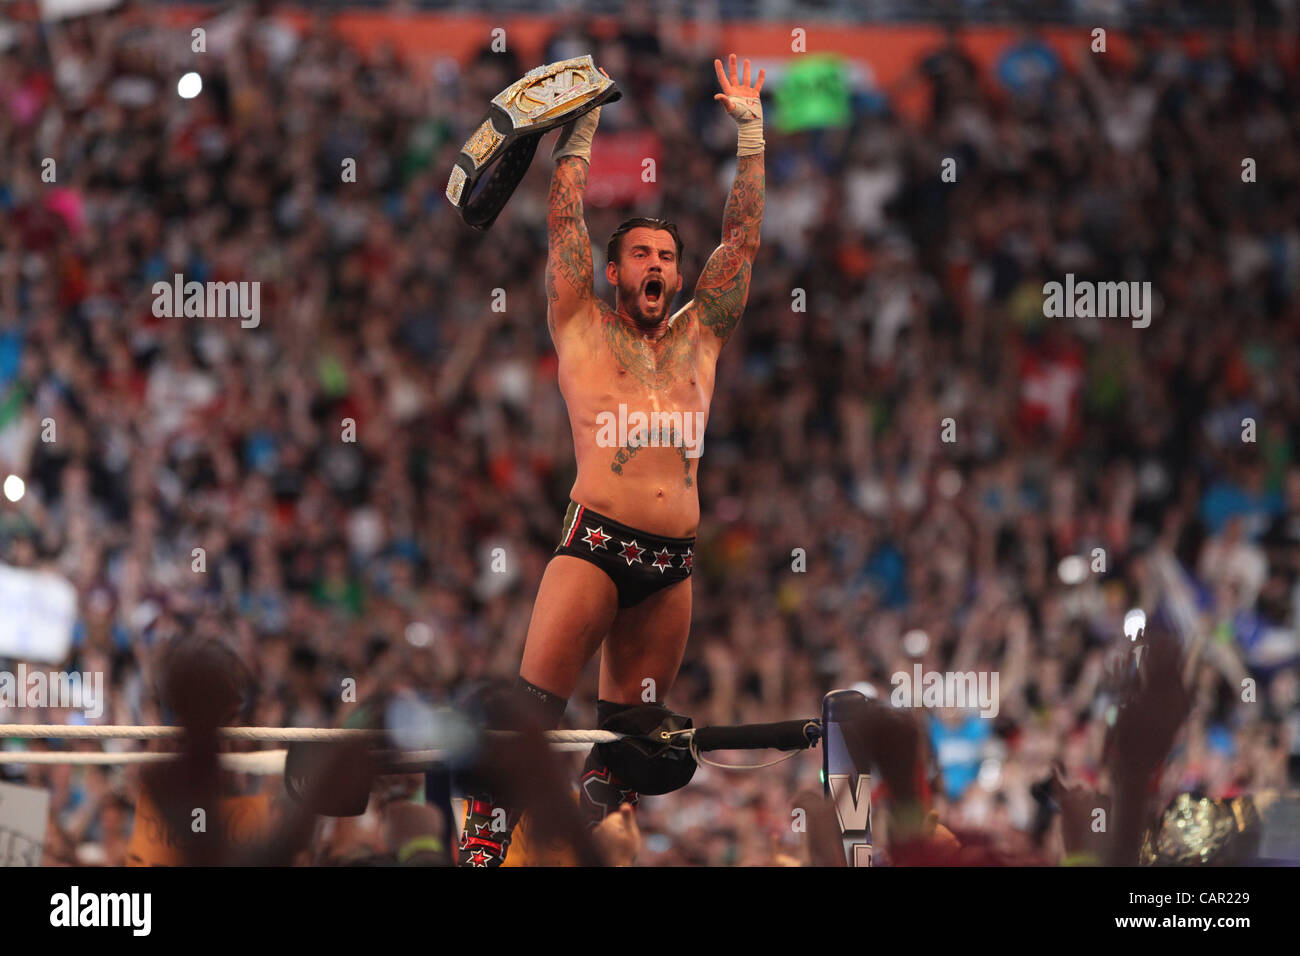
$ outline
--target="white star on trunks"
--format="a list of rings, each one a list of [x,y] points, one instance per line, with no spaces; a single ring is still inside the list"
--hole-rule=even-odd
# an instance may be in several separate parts
[[[624,547],[620,553],[625,559],[629,567],[634,561],[639,564],[641,563],[641,556],[646,549],[639,547],[634,539],[630,542],[620,542]]]
[[[589,544],[589,549],[594,551],[598,547],[602,549],[608,550],[606,542],[612,537],[603,533],[603,527],[592,528],[588,526],[584,526],[587,533],[582,540]]]
[[[671,565],[672,556],[666,547],[656,554],[652,565],[662,573]]]
[[[689,548],[681,555],[682,561],[681,567],[688,570],[692,569],[693,555],[693,548]]]

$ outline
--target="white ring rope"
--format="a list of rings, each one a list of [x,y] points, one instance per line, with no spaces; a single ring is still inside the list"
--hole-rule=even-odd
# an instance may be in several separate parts
[[[553,745],[559,743],[585,744],[606,743],[614,742],[623,738],[626,734],[597,730],[571,730],[567,731],[554,731],[546,732],[545,736]],[[508,731],[487,731],[488,735],[512,733]],[[583,749],[578,746],[572,749]]]
[[[142,740],[181,739],[186,731],[179,726],[0,724],[0,739],[56,739],[89,740],[129,739]],[[106,766],[152,764],[173,760],[178,754],[162,752],[37,752],[0,750],[0,765],[87,765]],[[219,731],[226,740],[297,742],[381,739],[386,732],[368,729],[325,728],[227,727]],[[268,775],[283,773],[287,751],[282,749],[251,753],[219,754],[224,769],[236,772]],[[565,752],[586,750],[591,744],[616,741],[625,735],[605,731],[575,730],[549,732],[545,734],[553,750]],[[434,763],[447,759],[450,751],[438,749],[397,752],[391,756],[399,763]]]
[[[164,739],[179,738],[184,735],[184,728],[169,726],[4,724],[0,724],[0,738],[55,739]],[[229,727],[220,729],[221,737],[231,740],[302,742],[351,739],[373,739],[384,735],[384,731],[363,729],[325,728]],[[622,734],[596,730],[549,731],[544,735],[551,743],[586,744],[612,742],[622,738]]]
[[[35,765],[92,765],[103,766],[153,764],[163,763],[174,759],[179,755],[172,753],[146,752],[112,753],[108,752],[0,752],[0,764]],[[219,759],[225,769],[236,772],[267,775],[283,773],[287,750],[270,750],[261,752],[220,754]]]
[[[0,738],[59,739],[129,739],[144,740],[182,738],[185,733],[184,728],[171,726],[83,725],[0,724]],[[220,728],[220,734],[224,739],[241,740],[299,742],[351,739],[367,739],[380,736],[383,732],[363,729],[243,727]]]
[[[44,751],[38,752],[0,751],[0,764],[25,765],[82,765],[109,766],[163,763],[176,758],[179,754],[163,752],[88,752]],[[224,753],[219,755],[220,762],[225,769],[235,772],[266,775],[283,773],[287,751],[282,749],[247,753]],[[440,750],[399,751],[393,755],[394,763],[430,764],[446,759],[448,752]],[[590,744],[580,742],[562,742],[551,745],[553,749],[559,751],[585,751]]]
[[[169,726],[2,724],[0,728],[0,738],[55,739],[175,739],[184,736],[184,728]],[[18,752],[0,750],[0,764],[56,765],[63,764],[100,765],[120,765],[162,762],[174,758],[176,754],[160,753]],[[297,742],[381,738],[385,732],[365,729],[330,728],[227,727],[220,730],[221,736],[229,740]],[[283,772],[285,749],[255,753],[221,754],[220,758],[225,768],[239,772],[273,774]],[[548,731],[545,736],[554,750],[564,752],[585,750],[590,744],[614,742],[627,735],[601,730]],[[696,763],[731,770],[754,770],[769,767],[795,756],[800,751],[793,751],[769,762],[751,765],[727,765],[707,759],[698,750],[693,732],[677,731],[687,736],[689,750]],[[435,749],[404,752],[394,755],[399,762],[437,762],[448,757],[448,751]],[[490,736],[508,732],[487,731]]]

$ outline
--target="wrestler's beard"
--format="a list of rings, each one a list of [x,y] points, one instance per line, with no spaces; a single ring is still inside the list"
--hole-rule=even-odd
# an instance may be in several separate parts
[[[667,282],[661,282],[662,289],[659,300],[652,308],[647,309],[648,303],[643,296],[644,282],[639,286],[626,287],[620,286],[619,297],[625,311],[640,328],[651,329],[658,325],[668,314],[668,310],[673,296],[668,293]]]

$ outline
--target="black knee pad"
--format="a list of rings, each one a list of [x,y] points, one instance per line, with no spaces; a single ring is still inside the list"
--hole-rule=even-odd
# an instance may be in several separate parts
[[[529,719],[545,730],[553,730],[558,724],[567,705],[567,700],[549,692],[519,677],[514,681],[492,680],[473,687],[458,699],[457,704],[473,721],[486,729],[503,731],[523,729]]]
[[[515,681],[495,680],[478,685],[461,695],[457,703],[476,726],[486,731],[519,731],[536,728],[546,731],[556,729],[568,701],[519,678]],[[486,770],[479,763],[481,748],[468,760],[453,765],[453,787],[463,793],[489,795],[493,789],[485,780]]]
[[[597,715],[597,726],[600,727],[607,721],[617,714],[633,709],[638,705],[632,705],[617,703],[601,699],[598,699],[596,703]]]
[[[628,788],[639,793],[654,795],[668,793],[687,785],[694,773],[697,765],[682,735],[666,740],[658,736],[661,731],[677,731],[692,728],[691,718],[671,712],[661,704],[637,705],[622,705],[598,700],[599,729],[631,735],[623,740],[595,745],[588,763],[590,768],[593,759],[600,762],[594,766],[607,768]]]
[[[567,699],[540,688],[520,676],[516,680],[513,690],[515,697],[524,702],[526,707],[536,718],[544,730],[554,730],[559,724],[567,705]]]

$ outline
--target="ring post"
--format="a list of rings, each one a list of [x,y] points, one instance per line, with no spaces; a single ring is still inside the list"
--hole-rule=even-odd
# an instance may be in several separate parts
[[[822,775],[825,795],[834,803],[841,832],[847,864],[852,867],[868,867],[872,865],[870,766],[859,767],[854,764],[843,735],[842,721],[850,716],[849,706],[858,707],[866,699],[859,692],[851,690],[835,690],[824,696],[822,711],[823,745],[823,762]]]

